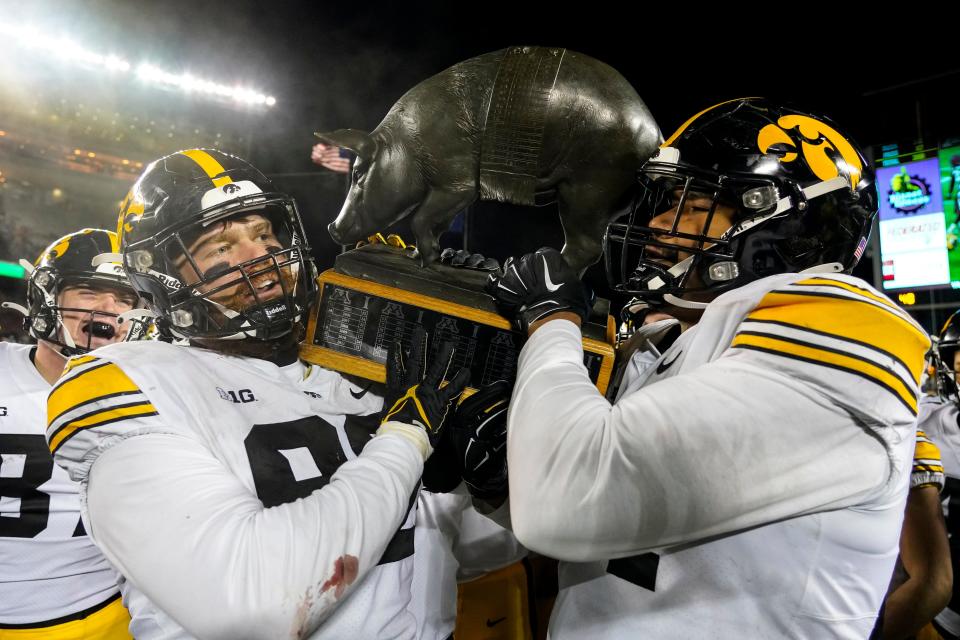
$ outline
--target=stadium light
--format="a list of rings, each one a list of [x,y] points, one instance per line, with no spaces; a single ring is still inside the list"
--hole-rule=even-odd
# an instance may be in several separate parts
[[[53,36],[32,26],[0,23],[0,47],[4,42],[11,43],[36,53],[46,54],[59,59],[63,62],[106,70],[117,76],[127,75],[133,68],[129,61],[117,54],[103,54],[87,49],[66,36]],[[145,61],[136,66],[135,77],[142,82],[167,89],[175,89],[190,94],[196,93],[243,104],[271,107],[276,105],[276,98],[249,87],[223,85],[185,73],[172,73]]]
[[[242,103],[272,106],[276,104],[276,99],[255,90],[242,87],[223,85],[196,77],[188,73],[176,74],[165,71],[149,63],[141,63],[137,68],[136,74],[141,81],[171,88],[176,88],[188,93],[197,92],[232,99]]]

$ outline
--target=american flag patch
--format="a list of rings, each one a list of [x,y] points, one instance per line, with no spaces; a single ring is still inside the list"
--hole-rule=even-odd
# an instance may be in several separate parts
[[[859,261],[867,245],[867,237],[862,237],[854,253],[854,258]]]

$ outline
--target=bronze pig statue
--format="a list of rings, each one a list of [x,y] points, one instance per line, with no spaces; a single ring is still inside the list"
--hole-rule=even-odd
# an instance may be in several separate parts
[[[424,266],[434,262],[439,256],[438,238],[458,213],[478,198],[533,205],[536,195],[556,196],[565,236],[564,259],[579,272],[600,259],[605,226],[628,206],[638,169],[663,140],[655,120],[632,86],[613,68],[593,58],[561,48],[513,47],[466,60],[416,85],[399,99],[373,133],[350,129],[315,134],[323,142],[348,148],[357,154],[350,189],[340,213],[327,230],[339,244],[352,244],[410,215],[414,235]]]

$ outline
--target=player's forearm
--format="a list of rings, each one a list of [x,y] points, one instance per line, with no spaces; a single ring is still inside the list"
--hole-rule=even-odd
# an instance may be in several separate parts
[[[904,568],[909,576],[908,580],[893,591],[886,600],[882,638],[887,639],[901,639],[912,635],[928,622],[947,605],[952,594],[953,574],[950,558],[950,550],[940,502],[939,487],[933,484],[912,488],[909,494],[900,539],[900,555]]]
[[[671,377],[627,396],[612,407],[595,389],[582,365],[579,334],[570,324],[556,321],[541,327],[524,347],[510,413],[508,455],[513,528],[521,542],[533,550],[563,559],[586,561],[641,553],[652,548],[688,542],[822,509],[841,508],[856,501],[865,492],[884,486],[890,470],[889,455],[882,445],[829,403],[810,403],[811,392],[777,372],[757,367],[745,358],[723,358],[684,375]],[[772,396],[780,399],[781,406],[764,400]],[[743,398],[743,389],[751,389],[751,396]]]
[[[140,590],[190,632],[204,638],[269,637],[299,637],[315,629],[378,561],[403,520],[421,472],[421,454],[402,437],[391,435],[374,438],[357,459],[345,463],[331,478],[329,484],[305,498],[266,509],[244,485],[197,445],[185,452],[183,438],[147,437],[138,446],[135,439],[103,454],[92,469],[88,491],[88,506],[94,536],[109,558]],[[131,494],[126,487],[158,487],[151,495]]]
[[[591,450],[599,445],[593,438],[601,433],[612,409],[590,381],[582,364],[582,350],[579,330],[573,323],[557,320],[544,324],[531,336],[521,355],[516,385],[511,404],[508,432],[508,454],[512,527],[520,542],[531,549],[562,558],[574,552],[580,541],[591,537],[596,520],[584,514],[592,509],[592,500],[602,497],[590,495],[590,488],[599,471],[589,460],[580,460],[585,447]]]
[[[916,634],[921,628],[932,620],[948,604],[950,593],[950,582],[944,590],[939,584],[931,584],[921,576],[912,577],[887,598],[883,618],[882,640],[903,640]]]

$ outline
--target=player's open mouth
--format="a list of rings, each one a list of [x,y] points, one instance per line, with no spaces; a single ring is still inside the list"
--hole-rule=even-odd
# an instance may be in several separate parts
[[[257,294],[247,293],[248,301],[256,302],[258,298],[261,302],[278,296],[282,294],[282,289],[279,280],[274,278],[268,278],[268,279],[254,283],[254,290]]]
[[[91,340],[99,339],[108,341],[114,339],[117,334],[116,328],[112,325],[104,322],[93,321],[85,324],[81,327],[81,331],[89,336]]]
[[[658,263],[671,266],[677,263],[679,258],[677,250],[648,245],[645,249],[646,255],[647,258]]]

